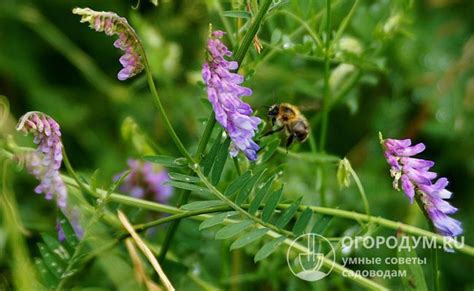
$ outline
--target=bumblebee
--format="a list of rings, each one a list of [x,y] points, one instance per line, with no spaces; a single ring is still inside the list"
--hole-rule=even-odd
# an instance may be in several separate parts
[[[297,107],[291,104],[287,103],[282,103],[280,104],[275,104],[270,107],[267,114],[272,126],[271,130],[263,135],[266,136],[280,131],[284,129],[287,136],[286,146],[287,150],[295,140],[301,143],[306,141],[309,135],[310,129],[308,122],[304,116]]]

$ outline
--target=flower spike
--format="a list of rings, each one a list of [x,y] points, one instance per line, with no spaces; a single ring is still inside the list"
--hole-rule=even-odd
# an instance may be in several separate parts
[[[60,175],[59,170],[63,159],[62,152],[63,146],[60,138],[61,134],[59,124],[49,116],[41,112],[32,111],[25,114],[20,119],[16,129],[26,134],[31,133],[34,135],[34,143],[38,145],[37,150],[33,152],[29,152],[25,154],[26,167],[29,173],[33,175],[42,182],[35,188],[35,193],[44,193],[46,199],[51,200],[55,195],[58,206],[63,208],[66,206],[67,194],[67,190],[65,184]]]
[[[416,194],[424,209],[426,214],[432,222],[438,233],[443,235],[452,237],[460,235],[463,231],[460,222],[448,216],[456,212],[457,208],[453,207],[444,199],[449,199],[452,193],[445,188],[448,184],[448,180],[443,177],[436,180],[437,174],[428,170],[436,164],[432,161],[412,157],[426,150],[423,143],[413,145],[410,139],[399,140],[395,139],[384,139],[380,136],[381,143],[385,150],[385,156],[388,163],[391,167],[390,171],[391,175],[394,179],[393,186],[396,190],[400,190],[400,186],[412,204]]]
[[[226,131],[232,141],[230,148],[230,153],[234,158],[240,150],[246,155],[249,160],[256,160],[259,147],[253,140],[258,126],[261,122],[260,118],[251,115],[253,111],[250,105],[241,100],[241,96],[252,96],[252,90],[240,85],[244,80],[244,77],[231,71],[238,69],[238,63],[234,61],[227,61],[225,57],[230,57],[233,53],[220,41],[225,32],[219,31],[213,31],[208,41],[207,48],[209,57],[208,62],[204,63],[202,69],[202,77],[207,86],[207,90],[208,98],[211,103],[216,116],[216,119]]]
[[[129,24],[126,19],[112,12],[101,12],[95,11],[89,8],[73,8],[73,13],[81,16],[81,23],[89,23],[89,27],[99,32],[103,32],[107,35],[117,35],[120,37],[114,42],[114,46],[124,51],[125,53],[119,60],[123,67],[118,74],[118,79],[122,81],[130,78],[140,73],[144,68],[143,58],[141,55],[141,44],[133,28]]]

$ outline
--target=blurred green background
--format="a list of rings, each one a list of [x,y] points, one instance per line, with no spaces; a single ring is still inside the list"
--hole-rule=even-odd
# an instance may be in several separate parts
[[[64,144],[74,167],[87,176],[99,167],[101,183],[107,186],[113,175],[125,169],[127,157],[139,157],[143,154],[124,131],[123,121],[129,116],[165,153],[178,154],[162,125],[147,87],[144,73],[124,83],[117,80],[120,52],[112,46],[113,39],[87,29],[71,11],[75,6],[115,12],[127,18],[144,42],[162,98],[173,124],[189,149],[193,152],[210,111],[200,77],[209,25],[228,32],[227,44],[235,49],[245,30],[246,18],[236,18],[229,10],[246,10],[245,1],[189,0],[160,1],[157,7],[144,0],[138,9],[133,9],[134,1],[117,1],[1,0],[0,8],[0,95],[5,95],[10,103],[11,113],[14,119],[31,110],[43,111],[53,117],[61,124]],[[462,221],[466,243],[474,245],[473,224],[474,195],[472,184],[474,177],[474,69],[473,1],[428,0],[416,1],[361,1],[336,47],[336,59],[331,65],[332,110],[330,114],[327,151],[341,157],[347,156],[365,187],[373,214],[427,228],[416,205],[410,205],[403,194],[392,189],[388,168],[378,141],[379,130],[387,137],[408,137],[428,145],[421,157],[436,161],[435,171],[451,180],[449,188],[454,194],[452,204],[460,209],[454,217]],[[260,55],[252,46],[240,70],[248,77],[247,84],[255,93],[246,99],[263,119],[267,105],[280,102],[298,104],[311,122],[312,129],[319,138],[320,112],[323,95],[323,52],[314,43],[303,23],[322,38],[324,27],[324,1],[283,1],[268,15],[258,35],[263,47]],[[215,242],[207,232],[199,233],[194,222],[186,221],[179,230],[173,252],[192,273],[217,287],[228,288],[234,261],[225,246],[228,242]],[[22,172],[17,172],[14,184],[22,220],[32,234],[28,239],[30,253],[35,255],[39,232],[54,232],[54,215],[51,204],[32,194],[35,181]],[[238,273],[256,273],[237,286],[256,286],[270,290],[315,287],[290,276],[283,257],[274,256],[257,266],[244,253]],[[319,196],[315,192],[316,176],[311,163],[284,155],[272,157],[269,167],[285,163],[286,170],[281,179],[286,183],[285,200],[304,195],[304,203],[319,205]],[[443,286],[469,290],[474,288],[471,271],[474,265],[471,257],[455,253],[444,253],[440,256]],[[330,168],[327,181],[329,206],[364,211],[355,187],[339,190],[335,178],[335,169]],[[5,228],[0,228],[0,289],[11,287]],[[353,1],[333,1],[332,10],[334,32],[351,9]],[[99,274],[86,278],[86,286],[111,286]],[[179,286],[199,288],[198,279],[181,276]],[[339,234],[351,227],[349,222],[336,220],[332,234]],[[349,287],[347,280],[333,278],[328,287]],[[291,148],[296,152],[310,151],[307,143]],[[1,135],[13,134],[12,127],[3,127]],[[16,135],[16,139],[25,145],[28,139]],[[394,255],[393,250],[386,250],[385,255]],[[255,7],[257,1],[248,1]],[[399,283],[391,282],[396,289]]]

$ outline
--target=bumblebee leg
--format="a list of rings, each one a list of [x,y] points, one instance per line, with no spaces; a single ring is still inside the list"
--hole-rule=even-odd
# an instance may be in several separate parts
[[[294,135],[290,135],[287,140],[286,145],[286,152],[288,155],[288,150],[292,143],[293,143],[294,139]]]
[[[278,128],[274,130],[270,130],[264,134],[263,133],[263,137],[267,136],[280,131],[284,129],[284,127],[279,127],[281,128]]]

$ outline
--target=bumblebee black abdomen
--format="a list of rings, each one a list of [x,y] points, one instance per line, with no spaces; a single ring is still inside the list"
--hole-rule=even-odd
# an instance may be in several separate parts
[[[308,136],[309,132],[309,129],[307,123],[302,121],[298,121],[293,124],[292,131],[294,134],[297,140],[301,142],[305,140]]]

